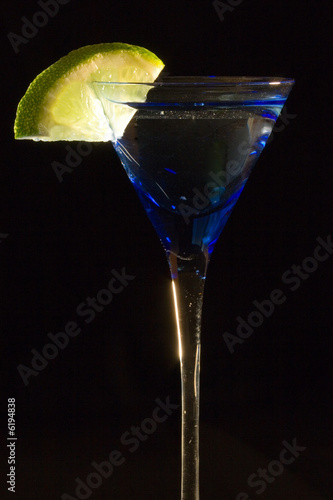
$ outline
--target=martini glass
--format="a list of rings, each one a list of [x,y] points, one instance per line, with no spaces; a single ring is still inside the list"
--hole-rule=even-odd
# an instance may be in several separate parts
[[[203,296],[207,268],[214,246],[222,231],[269,136],[294,83],[292,79],[236,77],[174,77],[151,83],[94,83],[95,91],[101,102],[113,133],[113,145],[164,247],[171,272],[179,346],[182,403],[181,500],[199,500],[199,409],[200,337]]]

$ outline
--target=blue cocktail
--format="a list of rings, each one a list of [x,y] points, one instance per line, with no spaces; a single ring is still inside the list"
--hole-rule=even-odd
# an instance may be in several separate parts
[[[251,171],[266,143],[294,82],[289,79],[266,78],[178,77],[154,83],[112,83],[94,82],[94,88],[103,106],[113,132],[113,145],[165,249],[171,272],[175,306],[181,366],[182,396],[182,500],[199,500],[199,391],[201,314],[205,279],[210,255],[243,189]],[[130,101],[130,94],[145,96],[142,100]],[[119,127],[119,115],[124,117],[124,127]],[[113,115],[116,106],[118,120],[116,124]]]

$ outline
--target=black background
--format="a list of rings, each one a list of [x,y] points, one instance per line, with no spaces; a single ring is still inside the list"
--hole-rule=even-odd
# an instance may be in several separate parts
[[[151,416],[158,398],[180,404],[179,368],[169,273],[163,250],[127,179],[110,144],[93,144],[91,153],[60,183],[51,167],[53,161],[65,162],[65,143],[45,144],[13,140],[12,128],[17,104],[35,75],[71,50],[92,43],[119,41],[141,45],[155,52],[166,64],[165,71],[173,75],[265,75],[295,77],[296,83],[274,138],[262,156],[214,252],[207,279],[202,331],[201,432],[201,498],[233,500],[243,491],[252,499],[332,499],[333,438],[332,433],[332,255],[294,291],[281,280],[282,274],[312,256],[319,236],[326,241],[332,230],[332,148],[329,94],[331,58],[329,51],[331,31],[330,2],[245,0],[221,16],[210,1],[120,2],[71,0],[15,53],[7,36],[10,31],[21,36],[23,15],[30,19],[42,8],[34,0],[6,2],[2,34],[1,193],[0,234],[2,333],[1,338],[1,402],[4,409],[1,442],[4,469],[1,498],[15,498],[6,488],[6,398],[16,398],[17,424],[16,498],[28,500],[60,499],[63,492],[75,496],[75,478],[85,479],[93,470],[91,463],[105,461],[112,450],[120,449],[127,460],[88,497],[94,499],[179,499],[180,412],[179,408],[133,453],[119,443],[122,434]],[[253,300],[265,300],[276,287],[282,289],[288,299],[231,354],[223,338],[224,332],[235,333],[237,315],[245,319],[254,308]],[[25,386],[16,368],[20,364],[30,366],[33,348],[40,352],[48,341],[47,334],[61,332],[69,321],[78,321],[83,331]],[[110,280],[112,269],[123,269],[136,278],[88,325],[75,314],[76,307],[89,296],[94,297]],[[249,476],[279,457],[283,440],[294,441],[307,449],[259,495],[246,483]]]

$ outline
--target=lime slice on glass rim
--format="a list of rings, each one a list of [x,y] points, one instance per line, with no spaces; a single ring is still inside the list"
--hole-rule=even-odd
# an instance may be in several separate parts
[[[38,75],[30,85],[18,106],[14,129],[15,139],[28,139],[46,141],[89,141],[93,142],[108,141],[121,136],[126,126],[136,110],[104,100],[102,105],[96,94],[93,82],[153,82],[164,67],[163,62],[154,54],[148,50],[138,46],[115,42],[84,46],[69,53]],[[144,102],[148,87],[138,85],[128,90],[128,101]],[[112,97],[112,85],[108,91]],[[112,120],[112,130],[108,122]]]

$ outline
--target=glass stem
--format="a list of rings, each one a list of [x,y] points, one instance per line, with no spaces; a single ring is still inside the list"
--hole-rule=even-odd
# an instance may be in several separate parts
[[[181,488],[181,500],[199,500],[199,408],[200,374],[201,320],[204,285],[208,259],[206,253],[201,253],[197,256],[189,259],[181,259],[173,254],[168,255],[171,272],[178,332],[181,375],[182,419]]]

